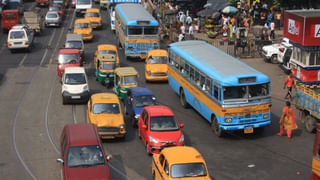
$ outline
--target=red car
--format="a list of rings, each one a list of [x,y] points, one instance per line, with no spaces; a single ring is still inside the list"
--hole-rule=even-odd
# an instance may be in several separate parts
[[[184,146],[184,136],[181,129],[184,127],[184,124],[180,124],[172,110],[166,106],[158,105],[153,106],[146,106],[142,111],[139,118],[138,123],[138,130],[139,136],[142,140],[145,145],[148,154],[159,153],[164,147],[171,146]]]
[[[59,48],[57,62],[58,62],[57,67],[57,73],[59,77],[62,77],[63,72],[66,67],[79,67],[83,65],[83,61],[81,57],[81,53],[79,49],[63,48],[61,48],[60,50]]]
[[[15,9],[11,9],[7,10],[3,10],[2,13],[1,18],[1,22],[2,28],[4,32],[10,30],[14,25],[19,24],[20,20],[19,22],[19,11]]]
[[[96,126],[93,124],[69,124],[64,127],[60,140],[60,153],[61,157],[56,160],[61,164],[63,172],[63,180],[73,180],[75,179],[80,180],[94,179],[105,180],[110,180],[110,173],[109,169],[108,162],[112,157],[111,155],[106,156],[99,136],[97,130]]]
[[[64,12],[61,5],[59,4],[52,4],[49,6],[49,10],[47,11],[57,11],[63,20],[64,14]]]

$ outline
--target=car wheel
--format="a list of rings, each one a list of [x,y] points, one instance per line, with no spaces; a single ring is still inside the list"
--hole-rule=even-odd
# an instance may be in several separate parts
[[[62,102],[64,106],[65,104],[66,106],[67,102],[66,98],[62,96]]]
[[[216,135],[216,136],[221,137],[223,134],[223,132],[221,128],[219,128],[219,124],[217,119],[214,115],[212,118],[211,125],[211,127],[213,131]]]
[[[185,95],[183,89],[181,89],[180,92],[180,102],[183,108],[188,108],[189,106],[189,105],[186,100],[185,97]]]
[[[305,126],[306,130],[310,133],[314,132],[316,128],[316,122],[315,122],[313,117],[311,115],[307,115],[306,118],[305,122]]]
[[[271,63],[275,64],[278,63],[277,56],[278,55],[273,54],[275,55],[272,55],[271,59]]]

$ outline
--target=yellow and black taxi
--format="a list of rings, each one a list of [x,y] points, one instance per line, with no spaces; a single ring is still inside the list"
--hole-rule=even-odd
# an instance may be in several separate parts
[[[126,134],[126,127],[121,107],[119,99],[114,93],[96,93],[91,96],[88,102],[87,115],[87,123],[91,123],[97,125],[98,133],[102,139],[124,138]]]
[[[89,20],[87,19],[82,18],[80,19],[76,19],[74,25],[73,33],[82,35],[82,39],[85,41],[89,41],[93,39],[93,35],[91,25]]]
[[[168,79],[168,53],[166,50],[160,49],[153,49],[155,50],[150,50],[147,55],[147,57],[145,61],[145,77],[146,81],[167,81]]]
[[[152,167],[152,173],[155,180],[171,180],[175,179],[184,180],[210,180],[211,178],[208,171],[205,160],[202,156],[195,148],[186,146],[176,146],[172,147],[168,147],[162,150],[160,154],[153,154]]]
[[[98,29],[102,28],[102,20],[100,10],[96,8],[91,8],[87,9],[84,17],[89,20],[92,28],[95,29],[100,28]]]

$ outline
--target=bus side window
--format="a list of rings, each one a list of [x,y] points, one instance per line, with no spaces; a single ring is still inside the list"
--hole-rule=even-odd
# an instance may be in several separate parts
[[[185,70],[184,74],[187,75],[189,74],[190,70],[189,71],[190,65],[187,63],[185,63],[185,67],[184,72]]]
[[[200,76],[199,71],[195,69],[195,79],[196,85],[200,87]]]
[[[200,76],[200,86],[204,92],[206,90],[205,81],[206,80],[205,77],[205,75],[204,77],[201,73]]]
[[[193,82],[194,78],[194,70],[192,66],[190,66],[190,80],[192,80]]]
[[[217,85],[214,85],[214,94],[213,94],[216,99],[220,101],[219,94],[219,89]]]
[[[205,91],[211,95],[212,95],[212,92],[211,89],[212,91],[211,86],[211,78],[210,80],[207,76],[206,80],[205,89]]]
[[[184,73],[185,69],[184,71],[185,64],[185,60],[181,58],[180,61],[180,72],[184,74]]]

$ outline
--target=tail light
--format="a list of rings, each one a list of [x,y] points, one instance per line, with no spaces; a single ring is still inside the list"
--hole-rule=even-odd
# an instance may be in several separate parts
[[[82,88],[85,89],[89,88],[88,87],[88,85],[86,85]]]
[[[8,43],[8,47],[12,46],[12,44],[10,43]]]
[[[29,45],[29,42],[27,41],[26,40],[25,45]]]

